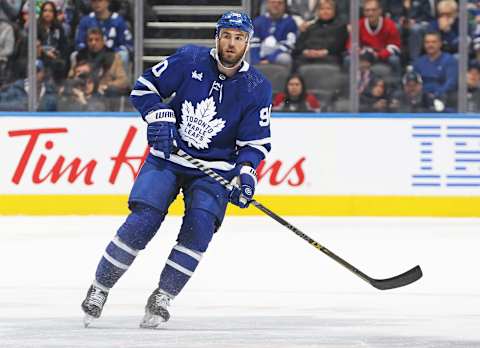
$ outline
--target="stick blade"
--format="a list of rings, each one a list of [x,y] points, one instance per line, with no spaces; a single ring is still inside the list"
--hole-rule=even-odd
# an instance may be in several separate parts
[[[370,279],[369,283],[376,288],[380,290],[385,290],[397,288],[405,286],[412,283],[416,281],[422,277],[423,273],[419,265],[417,265],[411,269],[401,274],[391,278],[383,279]]]

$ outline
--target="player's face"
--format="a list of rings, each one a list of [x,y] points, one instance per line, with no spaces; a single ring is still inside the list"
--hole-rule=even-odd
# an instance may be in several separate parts
[[[247,48],[248,34],[242,31],[235,29],[222,29],[219,35],[218,42],[218,54],[221,61],[225,66],[229,67],[233,66],[239,62],[242,58]]]

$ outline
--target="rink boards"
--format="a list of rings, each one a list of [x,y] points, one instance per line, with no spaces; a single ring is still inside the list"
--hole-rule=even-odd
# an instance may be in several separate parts
[[[271,122],[273,148],[268,158],[258,169],[259,183],[256,199],[281,215],[370,216],[480,216],[480,117],[476,115],[445,114],[441,115],[405,115],[385,116],[370,114],[355,117],[336,114],[305,114],[289,115],[275,114]],[[133,113],[75,114],[5,114],[0,114],[0,149],[2,157],[0,176],[0,215],[27,214],[37,215],[68,214],[123,214],[127,212],[126,202],[129,191],[147,153],[145,127],[142,120]],[[230,206],[229,214],[257,215],[262,213],[252,208],[240,210]],[[171,206],[170,213],[183,214],[183,204],[181,198]]]

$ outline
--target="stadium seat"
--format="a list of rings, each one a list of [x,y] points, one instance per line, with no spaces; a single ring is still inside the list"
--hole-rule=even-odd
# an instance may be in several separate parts
[[[375,63],[371,68],[372,72],[377,76],[383,79],[390,85],[395,85],[399,83],[400,77],[393,73],[391,66],[388,65],[383,63]]]
[[[390,75],[392,70],[390,66],[386,64],[381,63],[377,63],[373,65],[372,64],[371,70],[378,76],[384,78],[386,78]]]
[[[317,96],[319,98],[323,105],[330,105],[335,96],[337,96],[342,88],[342,84],[344,80],[339,66],[335,64],[309,64],[300,66],[298,70],[299,74],[304,78],[306,89]]]
[[[255,66],[259,71],[263,73],[272,85],[272,90],[274,94],[278,92],[284,91],[286,82],[289,75],[290,71],[288,67],[282,65],[272,64],[260,64]]]
[[[336,101],[334,106],[333,109],[334,112],[342,112],[340,113],[350,112],[350,100],[345,98],[342,98]]]
[[[317,89],[330,90],[338,88],[338,84],[340,81],[340,67],[335,64],[307,64],[299,67],[298,71],[305,81],[307,89]]]

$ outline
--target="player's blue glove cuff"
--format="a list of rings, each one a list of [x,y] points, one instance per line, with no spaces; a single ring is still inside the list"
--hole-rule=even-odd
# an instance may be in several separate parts
[[[177,136],[176,120],[174,111],[171,109],[160,109],[151,112],[145,116],[145,120],[148,124],[147,129],[147,136],[148,144],[156,150],[163,152],[163,154],[167,160],[174,149],[175,139]]]
[[[230,202],[242,208],[246,208],[249,204],[253,197],[255,189],[257,183],[257,179],[255,169],[247,165],[243,165],[240,169],[239,175],[232,180],[232,185],[233,187],[230,193],[229,198]],[[236,180],[238,183],[237,185]]]

